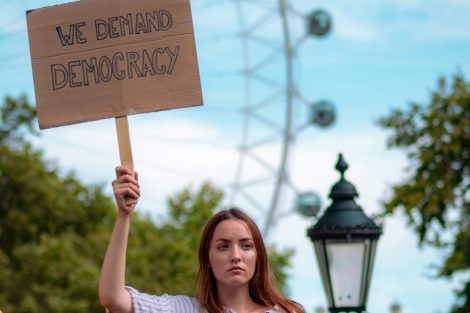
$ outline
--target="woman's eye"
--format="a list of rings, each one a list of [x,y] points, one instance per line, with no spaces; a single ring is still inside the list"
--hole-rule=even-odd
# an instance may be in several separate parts
[[[228,247],[228,245],[224,244],[222,245],[217,246],[217,249],[220,250],[226,250]]]
[[[244,243],[242,246],[243,249],[248,250],[252,249],[253,245],[250,243]]]

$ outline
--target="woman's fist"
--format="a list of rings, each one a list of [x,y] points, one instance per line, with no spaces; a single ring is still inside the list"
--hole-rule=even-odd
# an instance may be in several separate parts
[[[119,211],[128,215],[132,213],[137,203],[137,201],[140,196],[140,191],[138,181],[138,176],[137,172],[132,172],[128,167],[124,166],[117,166],[116,169],[116,179],[112,183],[114,194]]]

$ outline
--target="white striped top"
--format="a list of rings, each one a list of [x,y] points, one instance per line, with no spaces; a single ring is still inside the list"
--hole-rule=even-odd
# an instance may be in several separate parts
[[[178,295],[174,296],[165,294],[160,296],[158,296],[142,293],[131,287],[126,287],[132,296],[133,307],[134,313],[203,313],[206,311],[201,311],[198,300],[188,296]],[[280,313],[282,312],[275,307],[274,308],[266,311],[266,313]],[[228,308],[226,313],[237,313],[229,309]]]

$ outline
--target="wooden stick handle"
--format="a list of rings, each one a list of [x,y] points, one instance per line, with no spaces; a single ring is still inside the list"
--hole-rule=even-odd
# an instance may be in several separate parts
[[[127,116],[117,117],[115,119],[116,129],[118,141],[119,150],[121,165],[127,166],[133,173],[134,167],[130,137],[128,121]],[[126,204],[131,205],[136,202],[134,199],[126,198]]]

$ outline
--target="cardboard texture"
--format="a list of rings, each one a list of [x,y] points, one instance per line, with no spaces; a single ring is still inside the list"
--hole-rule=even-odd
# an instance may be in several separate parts
[[[202,105],[202,96],[189,0],[84,0],[75,2],[27,11],[27,22],[39,124],[40,129],[112,117],[126,116],[131,114]]]

